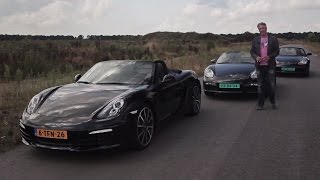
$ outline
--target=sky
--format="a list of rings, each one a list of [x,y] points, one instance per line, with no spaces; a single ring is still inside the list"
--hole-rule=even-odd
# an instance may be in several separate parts
[[[74,36],[83,35],[144,35],[150,33],[159,31],[182,32],[191,32],[221,34],[235,34],[247,32],[258,33],[256,26],[258,22],[265,22],[268,27],[268,31],[273,33],[296,32],[320,32],[320,0],[0,0],[0,34],[43,35],[70,35]]]

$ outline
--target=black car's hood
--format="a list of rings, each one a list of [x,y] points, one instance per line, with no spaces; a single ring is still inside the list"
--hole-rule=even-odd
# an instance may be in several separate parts
[[[217,77],[221,77],[231,75],[244,75],[249,76],[255,69],[255,65],[253,64],[216,64],[212,66],[211,67],[211,68],[214,72]]]
[[[37,113],[44,116],[57,117],[61,118],[72,117],[90,117],[95,111],[114,98],[122,93],[132,90],[135,86],[111,85],[105,85],[83,84],[79,84],[75,83],[73,84],[69,84],[61,87],[51,94],[44,102],[38,110]]]
[[[300,61],[305,57],[301,56],[286,56],[280,55],[276,57],[276,60],[280,62],[298,62]]]

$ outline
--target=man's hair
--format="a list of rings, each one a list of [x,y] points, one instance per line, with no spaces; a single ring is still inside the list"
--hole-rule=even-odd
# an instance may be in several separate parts
[[[259,22],[261,23],[258,23],[257,27],[260,27],[258,26],[262,25],[266,26],[266,23],[262,22]]]

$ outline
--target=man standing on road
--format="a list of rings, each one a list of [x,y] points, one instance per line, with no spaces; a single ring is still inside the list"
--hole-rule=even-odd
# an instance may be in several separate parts
[[[262,110],[263,108],[266,95],[268,95],[271,104],[273,109],[277,109],[275,101],[275,67],[276,65],[275,58],[279,53],[279,44],[277,38],[268,34],[267,31],[267,26],[265,22],[260,22],[257,26],[260,33],[260,36],[255,37],[252,42],[251,52],[250,50],[251,55],[255,60],[256,69],[258,81],[258,102],[256,110]]]

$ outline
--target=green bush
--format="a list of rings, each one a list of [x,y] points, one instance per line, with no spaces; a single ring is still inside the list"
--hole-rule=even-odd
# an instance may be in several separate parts
[[[10,80],[11,80],[11,74],[10,67],[6,64],[4,64],[4,77],[7,81]]]

